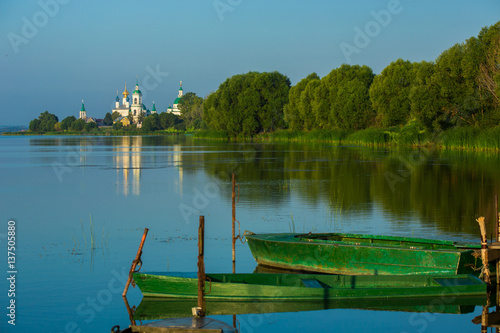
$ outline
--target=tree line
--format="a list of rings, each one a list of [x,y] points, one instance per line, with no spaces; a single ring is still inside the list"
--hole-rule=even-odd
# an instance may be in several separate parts
[[[321,78],[314,72],[291,87],[287,77],[277,72],[267,73],[252,72],[233,76],[220,85],[217,91],[204,100],[203,119],[210,129],[227,132],[229,136],[247,135],[283,128],[294,130],[341,129],[354,131],[369,128],[381,128],[400,127],[410,123],[416,124],[422,130],[433,133],[443,131],[453,127],[472,126],[478,128],[498,127],[500,120],[500,21],[493,26],[483,28],[477,37],[473,37],[442,52],[435,61],[412,62],[401,59],[393,61],[377,75],[367,66],[345,64]]]

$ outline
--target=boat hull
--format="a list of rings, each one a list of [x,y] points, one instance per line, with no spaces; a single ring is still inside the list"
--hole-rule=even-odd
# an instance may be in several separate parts
[[[207,279],[205,283],[206,299],[251,300],[316,300],[339,299],[360,299],[424,297],[441,297],[446,295],[461,296],[486,295],[486,284],[474,276],[468,275],[444,276],[390,276],[386,275],[372,276],[356,276],[313,274],[207,274]],[[177,273],[134,273],[133,277],[145,297],[153,297],[198,298],[198,281],[195,274]]]
[[[437,274],[478,274],[477,267],[481,267],[481,260],[474,257],[472,252],[481,247],[474,245],[459,244],[449,241],[442,241],[422,239],[384,236],[374,236],[347,234],[315,234],[309,235],[287,234],[246,235],[249,247],[258,264],[276,268],[336,274],[357,275],[414,275]]]

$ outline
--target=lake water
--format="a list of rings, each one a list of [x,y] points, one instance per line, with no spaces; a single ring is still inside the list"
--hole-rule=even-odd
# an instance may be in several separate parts
[[[2,255],[0,261],[2,267],[0,332],[108,332],[114,324],[126,328],[130,321],[121,293],[145,227],[150,229],[143,251],[143,271],[168,271],[191,272],[197,270],[197,232],[199,215],[204,215],[206,227],[205,262],[207,272],[231,272],[231,174],[235,172],[240,191],[235,217],[241,224],[241,232],[322,232],[331,231],[408,236],[478,242],[479,232],[475,218],[485,215],[490,222],[494,215],[494,197],[500,186],[500,160],[497,154],[434,151],[426,149],[414,150],[397,150],[343,147],[325,143],[231,143],[195,139],[189,136],[119,137],[73,137],[28,136],[24,137],[0,137],[0,209]],[[481,305],[460,314],[346,309],[237,315],[242,332],[308,331],[333,330],[343,332],[365,329],[375,332],[435,332],[439,331],[480,332],[480,326],[472,323],[472,319],[481,314]],[[256,265],[247,246],[238,241],[236,249],[236,272],[254,272]],[[6,256],[8,226],[15,223],[15,263]],[[130,305],[139,305],[142,296],[138,288],[129,288],[128,298]],[[15,300],[15,326],[8,323],[9,301]],[[15,269],[15,295],[7,297],[10,285],[8,279]],[[214,318],[233,324],[233,315],[222,315]],[[487,228],[491,234],[494,230],[491,222]]]

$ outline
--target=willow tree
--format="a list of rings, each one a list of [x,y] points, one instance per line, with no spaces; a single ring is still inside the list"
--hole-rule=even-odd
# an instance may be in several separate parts
[[[239,74],[227,79],[221,84],[216,92],[208,96],[204,104],[203,119],[211,129],[225,131],[231,136],[242,134],[246,136],[251,136],[260,132],[270,131],[284,126],[283,109],[288,100],[290,81],[287,77],[277,72],[251,72],[244,74]]]
[[[354,65],[354,66],[344,64],[340,67],[331,71],[328,75],[322,78],[322,84],[328,91],[329,104],[328,121],[331,127],[342,129],[352,129],[356,130],[365,128],[369,125],[373,118],[374,114],[369,97],[369,89],[373,81],[374,75],[372,69],[367,66]],[[320,90],[321,94],[326,92]]]
[[[386,127],[405,124],[410,118],[411,105],[409,97],[412,84],[415,78],[414,65],[409,61],[399,59],[386,66],[381,73],[374,78],[373,83],[370,88],[370,98],[374,109],[377,113],[377,116],[382,125]]]
[[[288,103],[284,106],[284,118],[290,129],[297,130],[302,130],[304,127],[304,121],[305,121],[303,113],[300,112],[301,97],[302,93],[306,88],[310,81],[315,80],[319,80],[319,76],[315,73],[311,73],[305,78],[300,81],[295,85],[290,88],[289,93]]]

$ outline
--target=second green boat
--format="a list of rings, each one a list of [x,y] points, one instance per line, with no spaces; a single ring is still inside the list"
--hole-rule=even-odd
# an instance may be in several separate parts
[[[350,275],[410,275],[433,274],[471,274],[478,275],[482,264],[481,259],[473,256],[474,251],[480,249],[480,244],[468,244],[449,241],[399,237],[333,233],[315,234],[254,234],[246,236],[249,247],[256,261],[260,265],[284,269]]]
[[[207,274],[205,283],[206,299],[243,300],[316,300],[339,299],[384,299],[426,297],[461,296],[486,295],[486,283],[471,275],[442,276],[434,275],[390,276],[386,275],[370,276],[355,276],[316,274],[255,274]],[[188,299],[198,297],[198,280],[195,273],[133,273],[133,278],[145,297],[174,297]]]

